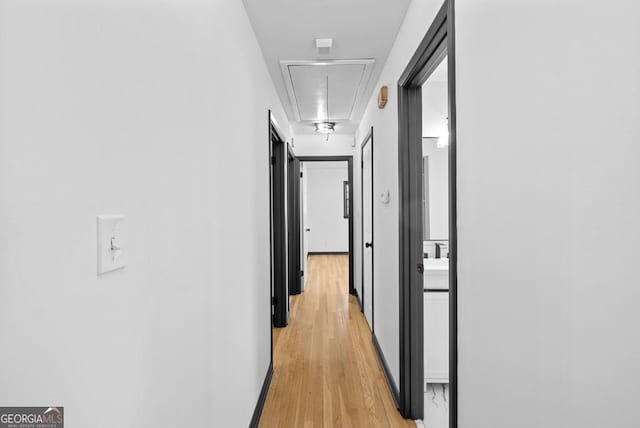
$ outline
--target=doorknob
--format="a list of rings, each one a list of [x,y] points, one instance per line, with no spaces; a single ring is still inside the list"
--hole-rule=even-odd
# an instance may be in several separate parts
[[[373,247],[373,243],[371,242],[365,242],[365,247],[367,248],[371,248]]]
[[[305,231],[305,232],[309,232],[312,230],[310,228],[306,228]]]

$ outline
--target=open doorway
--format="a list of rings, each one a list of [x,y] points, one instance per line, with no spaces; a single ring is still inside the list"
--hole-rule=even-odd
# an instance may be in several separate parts
[[[347,260],[349,273],[349,285],[346,292],[354,295],[353,248],[353,170],[353,156],[307,156],[298,158],[300,165],[300,188],[301,202],[298,206],[300,211],[300,229],[302,233],[300,248],[303,274],[301,288],[304,291],[308,277],[307,273],[310,258],[316,256],[327,256],[342,257]]]
[[[448,64],[446,56],[435,69],[422,86],[422,185],[423,238],[424,292],[424,322],[424,421],[434,428],[446,428],[450,425],[448,413],[450,398],[449,374],[449,142],[448,117],[449,113],[448,90]]]
[[[288,145],[287,176],[287,232],[288,246],[288,273],[289,295],[299,295],[302,291],[302,278],[304,274],[300,253],[300,249],[302,245],[301,238],[301,201],[302,193],[300,188],[301,182],[301,165],[299,160],[295,155],[290,145]]]
[[[440,427],[457,427],[457,314],[456,145],[455,72],[453,2],[446,0],[398,82],[399,124],[400,246],[400,410],[404,417],[424,420],[427,426]]]

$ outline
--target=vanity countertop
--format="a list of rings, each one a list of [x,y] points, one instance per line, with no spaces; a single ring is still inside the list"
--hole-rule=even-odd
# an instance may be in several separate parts
[[[436,270],[449,271],[449,259],[445,258],[435,259],[437,258],[425,258],[423,262],[425,270]]]

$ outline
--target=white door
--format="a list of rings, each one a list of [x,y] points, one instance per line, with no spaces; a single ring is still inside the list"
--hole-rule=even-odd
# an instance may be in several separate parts
[[[301,242],[302,246],[301,257],[301,264],[304,274],[301,281],[301,291],[305,290],[308,277],[308,270],[307,266],[308,256],[308,240],[309,236],[307,232],[308,227],[307,222],[307,169],[305,163],[301,163],[300,195],[301,207],[301,218],[300,222],[301,230]]]
[[[363,245],[362,249],[363,259],[363,298],[364,313],[371,329],[373,332],[373,226],[373,214],[372,210],[373,206],[372,193],[372,146],[371,139],[363,146],[362,157],[362,195],[363,205],[362,209],[363,217]]]

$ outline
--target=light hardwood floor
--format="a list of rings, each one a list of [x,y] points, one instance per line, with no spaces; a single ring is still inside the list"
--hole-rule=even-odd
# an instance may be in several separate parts
[[[260,427],[416,427],[412,421],[403,419],[396,409],[374,349],[368,325],[354,297],[348,294],[348,256],[310,256],[308,266],[308,283],[304,293],[291,299],[290,325],[283,329],[274,329],[274,374],[260,423]]]

